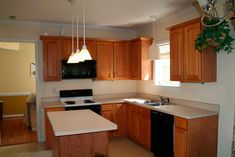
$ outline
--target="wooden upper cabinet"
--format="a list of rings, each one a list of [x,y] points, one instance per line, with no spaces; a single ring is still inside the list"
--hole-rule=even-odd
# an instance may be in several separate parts
[[[175,81],[188,82],[216,82],[216,54],[211,47],[203,52],[198,52],[195,48],[195,40],[199,35],[202,28],[200,18],[196,18],[198,19],[191,20],[181,24],[174,26],[170,28],[170,60],[171,58],[170,64],[171,72],[170,76],[171,80]]]
[[[97,79],[102,80],[108,80],[113,79],[113,43],[108,41],[98,41],[97,44]]]
[[[114,50],[113,54],[114,70],[114,79],[120,80],[123,79],[128,79],[129,77],[129,60],[129,42],[114,42]]]
[[[202,80],[202,72],[201,74],[202,67],[202,63],[201,65],[202,59],[202,53],[198,52],[195,48],[194,44],[196,39],[200,33],[200,23],[196,22],[195,22],[184,27],[184,40],[185,38],[184,47],[185,51],[184,56],[184,64],[183,62],[185,68],[184,73],[184,79],[190,81],[190,80],[194,81],[198,81]],[[207,52],[202,52],[205,53]]]
[[[178,28],[173,30],[170,32],[170,47],[171,51],[170,56],[170,79],[175,81],[182,80],[183,78],[183,44],[184,46],[183,39],[183,30],[182,28]]]
[[[139,39],[132,40],[130,43],[130,65],[131,75],[131,79],[136,80],[152,80],[153,76],[152,78],[153,63],[152,61],[147,59],[148,51],[148,49],[152,42],[152,39],[146,38],[137,38]]]
[[[97,47],[96,40],[88,39],[86,39],[86,45],[89,52],[92,58],[92,60],[97,60]],[[81,50],[84,42],[83,43],[83,38],[81,38],[80,41],[80,48],[81,46],[80,50]]]
[[[62,46],[62,41],[60,37],[53,37],[47,36],[43,36],[41,37],[43,49],[43,65],[44,77],[44,81],[57,81],[61,80],[61,75],[60,77],[61,69],[61,64]]]
[[[68,60],[72,52],[72,39],[71,37],[63,37],[62,42],[62,59],[64,60]],[[74,50],[73,52],[76,52],[77,46],[77,39],[74,39]]]

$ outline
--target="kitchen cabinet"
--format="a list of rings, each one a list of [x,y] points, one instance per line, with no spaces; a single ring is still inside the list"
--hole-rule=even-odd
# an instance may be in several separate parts
[[[129,112],[128,110],[129,114],[128,116],[129,126],[129,135],[128,135],[130,138],[138,143],[140,143],[140,136],[141,120],[141,108],[138,106],[133,105],[129,106]]]
[[[177,157],[210,157],[216,157],[217,155],[217,146],[218,124],[218,116],[213,116],[201,118],[191,119],[186,119],[175,116],[175,126],[174,133],[175,137],[174,142],[174,156]]]
[[[113,43],[108,41],[98,41],[97,44],[97,79],[100,80],[112,80],[113,78]]]
[[[70,37],[63,37],[62,40],[62,59],[64,60],[68,60],[72,52],[72,38]],[[76,52],[77,46],[77,40],[75,37],[74,42],[74,48],[73,52]],[[81,47],[80,45],[79,47]]]
[[[116,80],[122,80],[129,79],[129,60],[130,62],[129,53],[129,42],[124,42],[126,41],[121,42],[122,41],[118,42],[114,42],[113,49],[114,47],[113,58],[113,72],[114,70],[113,76],[114,74],[113,78]]]
[[[191,82],[216,82],[216,54],[211,47],[203,52],[198,52],[195,48],[194,43],[195,45],[195,40],[200,33],[202,28],[200,18],[196,18],[198,19],[191,20],[181,24],[169,28],[170,32],[170,78],[172,81]]]
[[[90,39],[86,39],[86,45],[89,52],[92,58],[92,60],[97,60],[97,47],[96,40]],[[83,38],[81,38],[80,41],[80,49],[81,51],[84,41],[83,43]]]
[[[52,144],[53,131],[50,124],[47,114],[47,112],[63,111],[64,111],[64,107],[55,107],[51,108],[46,108],[44,109],[45,121],[45,127],[46,143],[48,148],[51,148]]]
[[[88,38],[86,41],[86,45],[92,57],[92,59],[97,61],[97,80],[125,80],[129,79],[138,80],[148,80],[152,79],[152,61],[147,60],[147,52],[152,40],[148,38],[139,38],[131,41],[121,40],[104,40]],[[46,81],[61,81],[61,60],[67,60],[71,54],[72,48],[72,37],[42,36],[41,37],[43,44],[43,57],[44,79]],[[82,37],[79,40],[79,46],[81,50],[83,43]],[[74,51],[76,51],[77,47],[76,39],[74,39]]]
[[[147,59],[148,53],[148,49],[152,42],[152,39],[148,38],[137,38],[139,39],[132,40],[130,43],[130,65],[131,79],[134,80],[152,80],[153,76],[152,74],[153,72],[153,63],[152,61]]]
[[[62,58],[65,60],[69,59],[70,56],[72,51],[72,38],[70,37],[63,37],[62,41],[63,45],[62,54]],[[87,48],[90,53],[93,60],[96,60],[96,41],[91,39],[86,39],[86,44]],[[81,38],[79,38],[79,50],[81,51],[83,44],[83,39]],[[76,52],[77,46],[77,40],[75,37],[74,42],[74,52]]]
[[[101,115],[107,119],[117,124],[118,127],[117,130],[113,131],[111,131],[108,133],[109,137],[110,138],[124,136],[125,134],[125,105],[121,104],[103,104],[101,108]]]
[[[140,135],[140,143],[145,147],[149,149],[151,149],[151,125],[150,114],[150,110],[145,108],[142,108],[141,111],[141,120]]]
[[[62,39],[59,37],[46,36],[42,36],[41,38],[42,42],[43,56],[43,67],[44,81],[59,81],[61,78],[61,64],[62,46]]]
[[[149,149],[151,148],[151,130],[150,111],[151,110],[138,106],[132,105],[128,105],[128,111],[127,109],[128,115],[127,114],[128,118],[127,124],[128,123],[127,127],[128,131],[128,137],[134,141],[140,144]]]

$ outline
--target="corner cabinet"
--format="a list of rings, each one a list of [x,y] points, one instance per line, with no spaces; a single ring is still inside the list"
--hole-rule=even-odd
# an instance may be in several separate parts
[[[42,36],[41,38],[42,42],[43,56],[43,67],[44,81],[57,81],[61,80],[61,74],[60,76],[61,70],[61,65],[62,47],[62,39],[59,37]]]
[[[117,130],[108,132],[108,134],[109,138],[118,137],[124,136],[125,134],[125,114],[126,110],[125,109],[125,105],[117,103],[118,104],[105,104],[101,105],[101,115],[107,119],[117,124],[118,127]]]
[[[153,78],[153,63],[152,61],[147,59],[149,46],[151,45],[152,41],[152,39],[148,38],[137,38],[139,39],[132,40],[130,43],[130,61],[131,79],[134,80],[152,80]]]
[[[196,39],[200,33],[202,29],[200,18],[197,18],[175,26],[169,28],[170,32],[170,78],[172,81],[191,82],[216,82],[216,51],[215,53],[211,47],[203,52],[196,51],[194,44]]]

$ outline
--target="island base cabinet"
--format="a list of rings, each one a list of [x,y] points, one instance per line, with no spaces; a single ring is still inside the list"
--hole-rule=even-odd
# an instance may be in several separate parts
[[[76,135],[62,136],[53,136],[52,149],[52,156],[55,157],[96,157],[97,155],[101,155],[108,156],[108,136],[107,132],[99,132],[95,133],[81,134]]]

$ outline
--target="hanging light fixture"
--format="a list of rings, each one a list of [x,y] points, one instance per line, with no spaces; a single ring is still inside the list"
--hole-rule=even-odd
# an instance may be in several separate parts
[[[152,23],[153,31],[152,29],[153,42],[151,46],[149,48],[148,55],[148,59],[154,60],[159,59],[160,59],[159,47],[158,46],[156,42],[156,38],[155,37],[156,33],[155,29],[156,25],[155,27],[156,20],[156,16],[151,16],[150,18],[152,19]]]
[[[70,56],[67,62],[68,63],[76,63],[76,61],[74,57],[75,53],[74,52],[74,0],[67,0],[71,3],[72,9],[72,51]]]
[[[82,49],[79,54],[79,62],[81,62],[87,60],[92,60],[92,58],[86,46],[86,28],[85,24],[86,12],[86,0],[83,0],[83,45]]]
[[[195,4],[197,8],[202,15],[201,22],[205,27],[214,27],[222,23],[224,20],[229,19],[234,19],[235,17],[235,1],[233,0],[224,0],[224,6],[225,12],[224,16],[219,17],[218,12],[216,8],[216,0],[199,0],[195,2]],[[214,19],[218,21],[217,23],[211,25],[207,24],[206,24],[204,19],[206,19],[207,18]],[[199,5],[202,4],[201,6]]]
[[[77,64],[78,63],[81,61],[79,57],[80,52],[79,47],[79,0],[75,1],[77,2],[77,7],[76,12],[77,10],[76,15],[77,15],[76,18],[76,22],[77,20],[76,25],[76,36],[77,34],[76,46],[77,48],[75,53],[73,57],[73,58]]]

